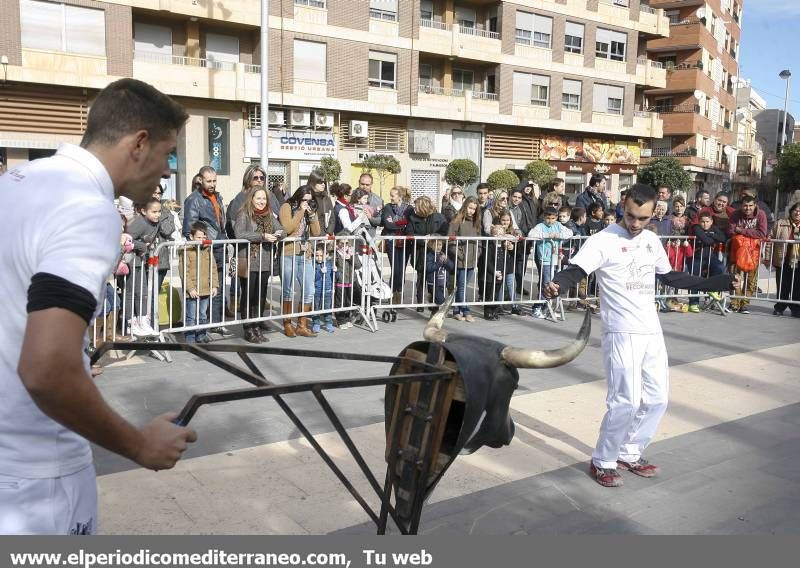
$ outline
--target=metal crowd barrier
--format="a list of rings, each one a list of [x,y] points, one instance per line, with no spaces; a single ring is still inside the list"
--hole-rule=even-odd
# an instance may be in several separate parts
[[[144,336],[163,342],[168,335],[194,333],[223,326],[259,323],[301,317],[336,318],[338,324],[354,319],[372,332],[378,329],[380,320],[392,322],[398,309],[435,310],[452,290],[462,286],[453,307],[457,309],[479,307],[485,310],[503,307],[527,312],[538,309],[550,320],[564,319],[564,312],[579,306],[595,310],[600,300],[593,277],[549,302],[542,296],[543,273],[551,276],[563,268],[578,251],[587,237],[558,238],[409,236],[371,238],[365,235],[282,239],[272,249],[276,259],[270,267],[262,266],[262,254],[254,258],[249,253],[252,243],[239,239],[163,243],[143,257],[135,257],[129,265],[129,274],[111,277],[104,311],[89,331],[92,345],[136,332],[141,340],[142,326],[128,326],[133,318],[144,318],[152,330],[144,330]],[[798,266],[772,267],[773,251],[782,252],[785,260],[793,247],[800,247],[800,241],[765,240],[761,245],[758,269],[742,275],[742,293],[727,295],[728,301],[781,302],[800,307],[800,288]],[[694,237],[660,237],[673,262],[673,268],[699,275],[732,270],[725,245],[700,252]],[[214,274],[201,275],[200,263],[195,264],[193,279],[187,272],[190,256],[215,258],[218,294],[203,301],[193,301],[184,285],[189,279],[213,289]],[[656,300],[708,299],[707,293],[671,289],[657,285]],[[302,262],[289,253],[296,244],[310,251],[323,250],[326,270],[317,277],[315,258]],[[239,277],[239,249],[247,248],[245,278]],[[283,313],[284,286],[292,302],[292,310]],[[293,275],[291,288],[285,283],[284,273],[288,269]],[[554,262],[541,263],[546,250]],[[159,259],[168,258],[167,267],[159,269]],[[303,311],[303,304],[311,304],[310,311]],[[506,262],[497,266],[498,257]],[[684,258],[674,252],[680,249]]]

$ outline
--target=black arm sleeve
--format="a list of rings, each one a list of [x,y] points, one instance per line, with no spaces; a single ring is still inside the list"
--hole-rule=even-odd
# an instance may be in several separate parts
[[[707,278],[699,276],[694,276],[684,272],[671,271],[665,274],[657,275],[657,279],[664,284],[679,289],[689,289],[701,291],[726,291],[732,288],[732,277],[728,274],[724,274]]]
[[[55,307],[62,308],[75,313],[88,324],[91,320],[97,305],[95,297],[86,289],[58,276],[47,273],[37,273],[32,277],[28,292],[27,312],[29,313]]]
[[[570,288],[576,285],[584,278],[588,276],[586,272],[583,269],[576,265],[571,265],[556,274],[552,280],[554,283],[558,284],[560,288]]]

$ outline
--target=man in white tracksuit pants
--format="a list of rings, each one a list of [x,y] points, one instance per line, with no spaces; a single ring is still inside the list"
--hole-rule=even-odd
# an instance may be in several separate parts
[[[644,229],[652,217],[656,202],[656,191],[648,185],[636,184],[627,192],[623,220],[591,236],[571,260],[570,266],[557,274],[544,290],[546,297],[558,296],[561,287],[571,288],[592,272],[596,274],[601,299],[602,351],[608,385],[607,408],[590,466],[590,474],[603,486],[615,487],[623,484],[618,468],[644,477],[655,477],[659,468],[640,457],[656,432],[668,402],[668,365],[667,354],[655,304],[656,277],[669,286],[712,291],[729,289],[732,282],[729,276],[723,275],[707,279],[673,271],[663,246],[655,233]]]

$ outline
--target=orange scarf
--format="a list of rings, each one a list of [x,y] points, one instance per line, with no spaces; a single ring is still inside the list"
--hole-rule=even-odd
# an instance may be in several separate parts
[[[212,193],[208,193],[204,191],[203,192],[204,195],[209,198],[214,208],[217,221],[217,225],[220,227],[222,226],[221,217],[221,212],[217,198],[216,192]]]

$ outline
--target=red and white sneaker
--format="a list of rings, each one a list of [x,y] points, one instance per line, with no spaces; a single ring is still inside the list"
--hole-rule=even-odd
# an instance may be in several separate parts
[[[616,462],[619,469],[625,470],[645,478],[651,478],[657,476],[660,469],[658,466],[651,464],[646,460],[640,457],[636,462],[630,463],[619,460]]]
[[[623,479],[619,472],[615,469],[599,468],[591,461],[589,471],[591,476],[601,485],[605,487],[618,487],[623,485]]]

